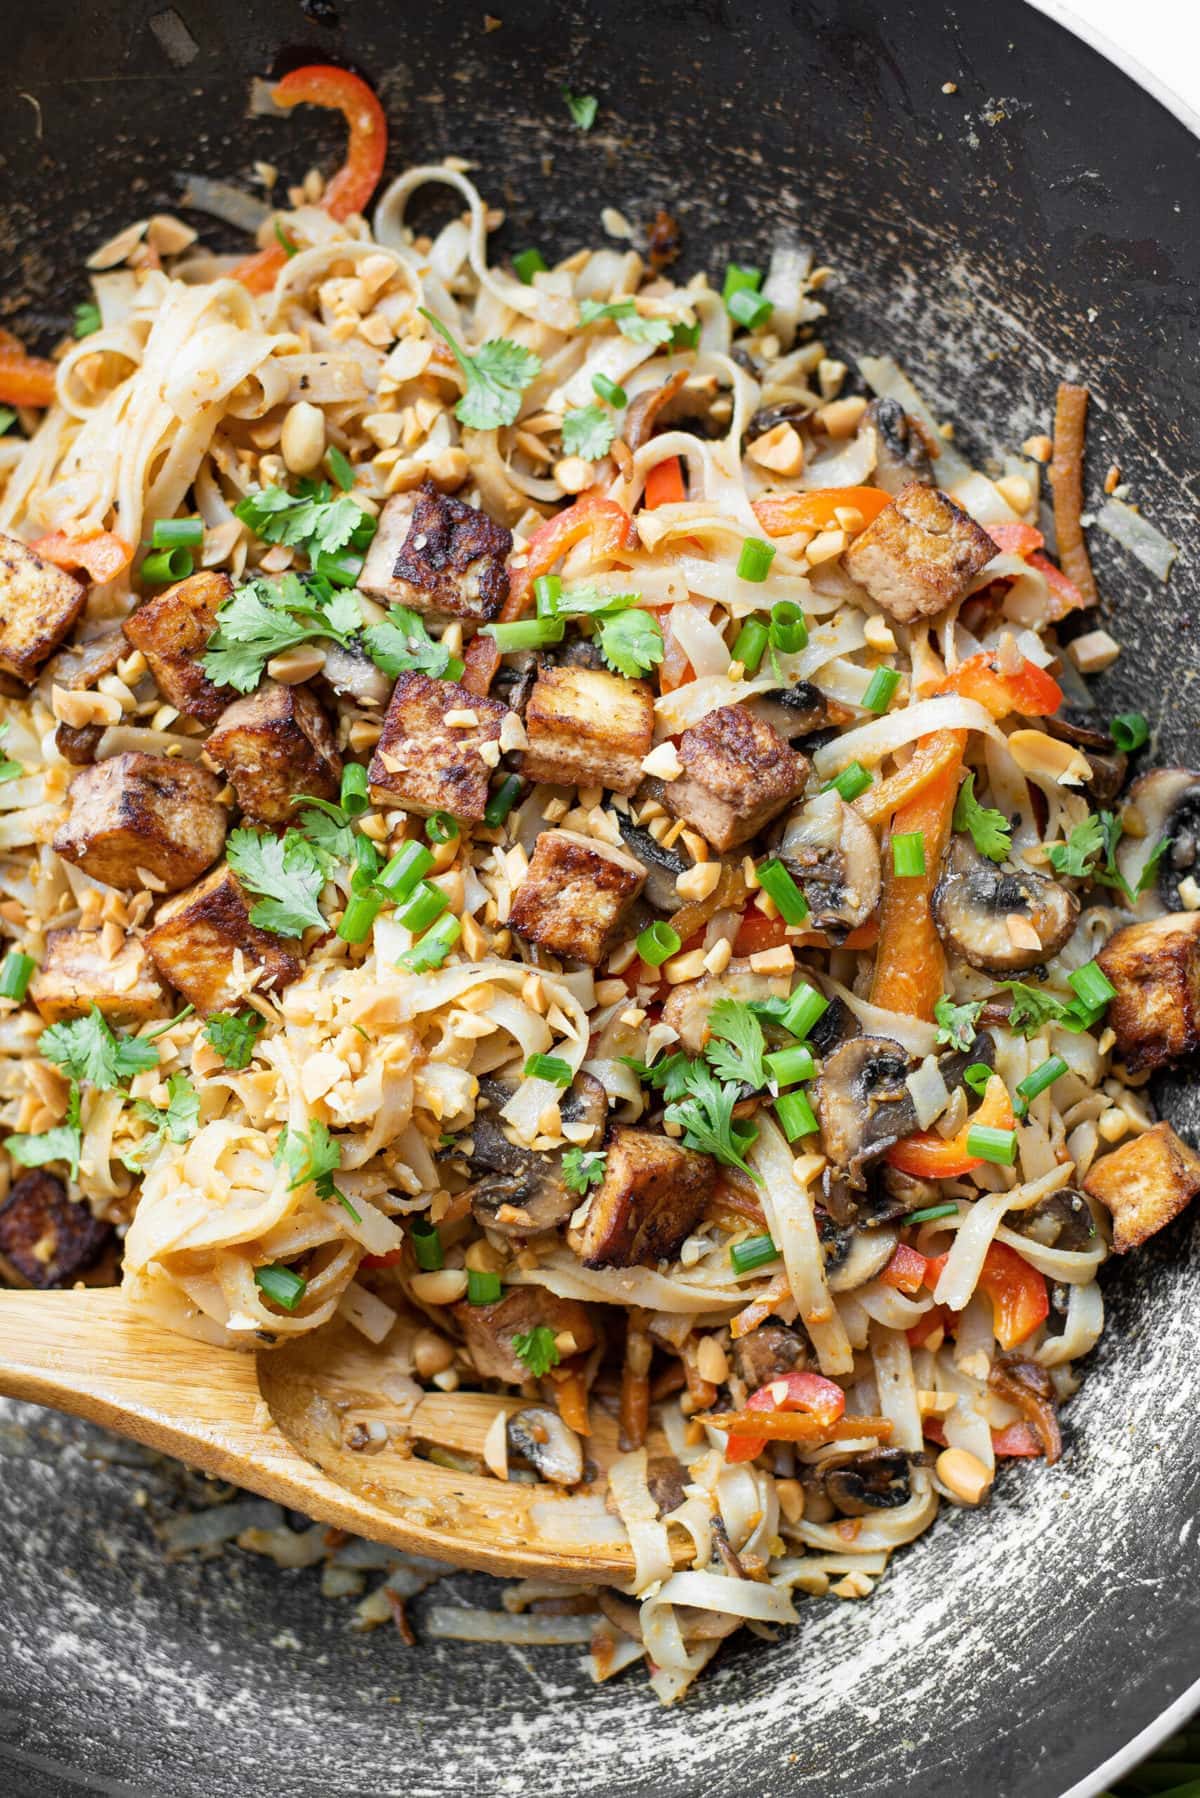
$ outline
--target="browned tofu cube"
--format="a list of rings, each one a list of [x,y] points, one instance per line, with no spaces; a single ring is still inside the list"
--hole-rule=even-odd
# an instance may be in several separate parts
[[[111,959],[105,954],[102,933],[77,929],[60,929],[48,933],[44,960],[31,985],[30,996],[47,1025],[86,1015],[94,1005],[111,1024],[132,1026],[166,1014],[166,995],[140,941],[129,936]]]
[[[508,708],[498,701],[476,695],[458,683],[436,679],[419,672],[405,672],[398,678],[369,771],[371,797],[380,806],[397,806],[424,816],[442,809],[467,822],[483,820],[493,763],[481,752],[497,742]]]
[[[685,773],[674,781],[661,783],[662,802],[722,852],[747,841],[802,791],[810,764],[768,723],[740,705],[717,708],[683,733],[677,749]]]
[[[243,812],[255,819],[275,825],[294,818],[293,795],[304,794],[332,801],[338,794],[343,763],[328,718],[314,695],[304,685],[292,686],[268,681],[253,693],[232,703],[221,715],[205,746],[210,757],[227,772]]]
[[[654,716],[652,692],[645,681],[631,680],[603,671],[570,665],[542,667],[527,705],[524,719],[529,744],[522,758],[523,772],[532,780],[556,784],[604,787],[629,796],[642,780],[641,763],[652,746]]]
[[[147,950],[163,978],[204,1016],[226,1008],[241,999],[249,985],[260,991],[279,991],[300,976],[302,965],[289,942],[250,923],[251,903],[231,869],[224,863],[194,887],[160,907],[153,927],[144,938]]]
[[[520,936],[560,957],[598,965],[628,908],[641,891],[647,877],[645,867],[629,854],[608,844],[571,831],[551,828],[540,833],[528,871],[513,897],[508,923]]]
[[[87,588],[72,576],[43,559],[19,539],[0,533],[0,668],[29,684],[35,679],[38,668],[71,630],[83,609]]]
[[[212,723],[232,696],[232,689],[215,685],[205,673],[200,660],[216,627],[218,609],[234,592],[229,575],[205,569],[144,602],[122,625],[128,641],[143,653],[164,699],[184,714]]]
[[[1115,1033],[1120,1054],[1131,1071],[1162,1066],[1200,1047],[1200,912],[1177,913],[1118,929],[1097,955],[1097,963],[1116,989],[1116,997],[1110,1004],[1107,1021]]]
[[[154,890],[175,891],[190,883],[222,854],[228,817],[218,798],[222,783],[201,765],[180,759],[127,752],[81,770],[72,780],[68,793],[69,813],[52,842],[55,851],[102,883],[128,889],[150,885]]]
[[[89,1271],[115,1242],[112,1224],[96,1219],[87,1203],[70,1201],[63,1180],[40,1168],[27,1171],[16,1181],[0,1209],[0,1273],[10,1284],[41,1289],[69,1286]]]
[[[442,493],[428,480],[418,492],[394,495],[384,507],[358,584],[361,590],[379,600],[445,618],[457,618],[478,625],[494,619],[509,594],[509,576],[506,564],[512,545],[512,534],[480,509]]]
[[[595,1190],[582,1227],[570,1229],[567,1241],[587,1267],[652,1265],[673,1257],[698,1220],[716,1185],[716,1163],[712,1157],[689,1149],[665,1135],[619,1125],[614,1127],[607,1144],[604,1180]]]
[[[1121,1254],[1140,1245],[1175,1218],[1200,1191],[1200,1156],[1184,1143],[1169,1124],[1162,1121],[1149,1130],[1129,1140],[1093,1164],[1083,1182],[1085,1190],[1107,1208],[1113,1217],[1113,1251]]]
[[[844,568],[892,618],[902,623],[936,615],[966,596],[972,578],[999,553],[990,535],[938,488],[910,481],[854,541],[843,557]]]
[[[560,1351],[561,1359],[591,1351],[597,1339],[587,1306],[577,1300],[560,1298],[537,1286],[521,1286],[508,1289],[500,1300],[483,1307],[464,1302],[453,1307],[469,1354],[479,1376],[519,1385],[531,1378],[529,1368],[517,1355],[512,1343],[516,1335],[528,1335],[540,1327],[548,1328],[557,1336],[566,1333],[574,1339],[574,1349]]]

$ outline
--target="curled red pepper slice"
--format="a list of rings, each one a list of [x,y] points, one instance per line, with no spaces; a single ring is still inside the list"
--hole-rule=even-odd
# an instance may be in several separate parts
[[[834,1425],[845,1413],[845,1392],[836,1383],[816,1374],[801,1372],[792,1372],[780,1376],[755,1391],[747,1400],[747,1411],[800,1411],[824,1426]],[[731,1464],[753,1460],[766,1446],[769,1438],[731,1434],[726,1443],[725,1460]]]

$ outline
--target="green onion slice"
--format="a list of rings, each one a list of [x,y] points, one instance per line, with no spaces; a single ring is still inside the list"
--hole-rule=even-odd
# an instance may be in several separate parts
[[[640,932],[637,941],[637,948],[642,960],[652,967],[658,967],[678,952],[681,946],[681,939],[675,930],[663,920],[656,920]]]
[[[779,1258],[779,1249],[769,1234],[761,1234],[731,1246],[729,1253],[731,1265],[735,1273],[742,1274],[753,1270]]]
[[[757,876],[761,887],[774,902],[780,914],[788,925],[797,926],[803,924],[809,914],[809,907],[802,891],[785,865],[777,859],[771,859],[758,867]]]

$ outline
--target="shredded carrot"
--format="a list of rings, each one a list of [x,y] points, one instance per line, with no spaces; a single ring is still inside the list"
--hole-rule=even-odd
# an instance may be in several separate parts
[[[730,1322],[730,1335],[735,1341],[749,1334],[761,1324],[780,1305],[791,1297],[790,1286],[785,1272],[774,1277],[766,1289],[749,1305]]]
[[[619,1409],[619,1446],[624,1453],[644,1445],[648,1426],[650,1393],[649,1372],[652,1355],[652,1342],[642,1323],[642,1313],[631,1312],[628,1320]]]
[[[882,823],[900,807],[915,799],[942,776],[948,767],[957,766],[961,758],[963,745],[961,732],[943,731],[922,739],[908,763],[896,772],[875,784],[854,801],[855,809],[872,824]]]
[[[889,1419],[873,1415],[845,1416],[832,1422],[822,1422],[814,1416],[796,1411],[747,1410],[739,1412],[707,1414],[700,1420],[733,1436],[752,1436],[775,1440],[812,1444],[863,1437],[890,1438],[893,1426]]]
[[[1063,572],[1089,606],[1097,604],[1099,598],[1085,542],[1082,523],[1085,434],[1089,393],[1087,388],[1061,382],[1057,390],[1052,458],[1049,471],[1059,562]]]
[[[896,809],[892,826],[894,834],[922,833],[926,873],[918,876],[897,876],[885,852],[881,928],[871,995],[872,1004],[918,1018],[930,1019],[944,984],[944,956],[932,914],[932,895],[951,827],[966,733],[955,732],[959,754],[943,764],[938,775],[915,797]]]

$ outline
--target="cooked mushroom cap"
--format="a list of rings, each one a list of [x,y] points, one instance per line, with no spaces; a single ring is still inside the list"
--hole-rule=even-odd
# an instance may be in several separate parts
[[[675,881],[691,865],[673,850],[662,846],[649,831],[633,824],[623,815],[619,815],[619,827],[626,849],[646,868],[648,877],[642,896],[651,906],[660,911],[671,913],[678,909],[680,902]]]
[[[563,1421],[555,1410],[544,1406],[527,1406],[510,1416],[507,1429],[509,1451],[529,1462],[543,1478],[559,1485],[570,1486],[578,1484],[583,1476],[583,1454],[579,1438]]]
[[[801,679],[789,687],[773,688],[745,702],[756,715],[789,741],[796,741],[824,728],[829,724],[830,716],[828,702],[818,688],[810,682]]]
[[[508,1139],[495,1109],[479,1109],[472,1127],[473,1146],[470,1162],[473,1171],[485,1170],[484,1177],[467,1191],[476,1221],[506,1236],[524,1237],[557,1227],[569,1217],[579,1203],[579,1195],[563,1183],[560,1157],[525,1149]],[[589,1147],[599,1138],[607,1118],[607,1096],[601,1084],[592,1076],[581,1072],[561,1102],[560,1111],[564,1123],[586,1120],[592,1127],[591,1139],[578,1146]],[[498,1107],[512,1094],[501,1082],[481,1082],[482,1095]]]
[[[1053,880],[1026,870],[1003,869],[978,854],[968,836],[955,836],[943,872],[933,895],[933,916],[940,937],[973,967],[994,974],[1018,974],[1046,961],[1059,950],[1073,933],[1080,909],[1077,898]],[[1020,924],[1031,927],[1037,938],[1037,946],[1026,946]]]
[[[1009,1227],[1045,1247],[1071,1252],[1086,1250],[1095,1241],[1096,1227],[1090,1207],[1085,1196],[1074,1188],[1065,1187],[1048,1196],[1026,1211],[1009,1213],[1005,1220]]]
[[[873,1510],[895,1508],[907,1503],[911,1495],[911,1471],[908,1456],[900,1449],[884,1448],[867,1451],[825,1471],[823,1483],[828,1497],[844,1516],[862,1516]]]
[[[1179,767],[1156,769],[1136,779],[1128,790],[1127,804],[1136,811],[1145,829],[1142,837],[1126,836],[1116,855],[1121,872],[1134,888],[1148,855],[1164,835],[1171,839],[1170,847],[1159,863],[1157,884],[1139,897],[1136,909],[1141,918],[1186,909],[1179,895],[1179,882],[1189,876],[1200,877],[1200,772]]]
[[[877,446],[873,483],[893,496],[912,480],[933,482],[933,470],[928,451],[921,435],[902,406],[894,399],[877,398],[867,407],[859,430],[874,430]]]
[[[879,903],[881,888],[880,856],[874,832],[860,815],[832,789],[811,800],[787,819],[778,853],[802,887],[812,915],[813,927],[824,931],[837,941],[866,920]]]
[[[863,1164],[916,1128],[915,1109],[904,1080],[910,1065],[906,1051],[895,1040],[863,1035],[842,1045],[825,1063],[816,1087],[816,1106],[825,1153],[836,1167],[844,1171],[851,1186],[864,1186]]]
[[[875,1278],[891,1259],[898,1241],[897,1231],[886,1227],[853,1230],[847,1249],[834,1270],[828,1274],[828,1286],[835,1292],[851,1291]]]
[[[681,1048],[691,1055],[700,1054],[708,1038],[708,1019],[714,1004],[721,999],[745,1002],[789,995],[791,982],[787,974],[764,974],[753,971],[747,958],[736,958],[720,975],[706,975],[675,987],[663,1007],[662,1022],[677,1031]]]
[[[1115,747],[1109,734],[1095,729],[1086,720],[1087,715],[1077,711],[1062,712],[1043,721],[1048,734],[1084,750],[1092,773],[1082,790],[1098,806],[1110,805],[1123,788],[1128,770],[1128,756]]]

